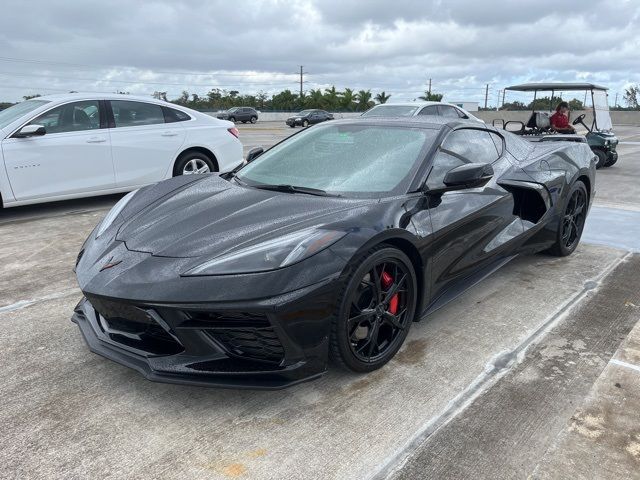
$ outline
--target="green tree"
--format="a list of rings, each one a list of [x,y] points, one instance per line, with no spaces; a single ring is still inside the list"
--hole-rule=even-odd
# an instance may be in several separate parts
[[[330,110],[334,110],[339,107],[341,92],[337,91],[335,85],[330,88],[325,88],[324,100],[325,108]]]
[[[356,101],[356,96],[353,90],[349,88],[345,88],[340,98],[340,107],[345,110],[349,112],[353,110],[354,104]]]
[[[356,94],[357,106],[357,110],[362,111],[366,110],[371,107],[373,103],[371,99],[372,95],[370,90],[361,90]]]
[[[427,91],[426,90],[424,95],[417,97],[421,100],[428,101],[441,101],[443,97],[443,94],[436,93]]]
[[[388,95],[384,92],[386,91],[382,91],[375,96],[375,99],[378,103],[383,104],[387,102],[391,96],[390,94]]]
[[[25,101],[28,100],[42,96],[39,94],[35,94],[33,95],[29,95],[23,96],[23,98]]]
[[[167,100],[167,92],[155,91],[152,95],[152,97],[158,100],[168,101]]]
[[[323,92],[319,89],[311,89],[305,97],[305,107],[312,108],[324,108],[324,100],[325,100]]]

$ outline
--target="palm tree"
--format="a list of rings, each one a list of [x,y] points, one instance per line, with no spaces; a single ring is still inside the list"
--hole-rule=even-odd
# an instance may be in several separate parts
[[[358,110],[367,110],[371,105],[371,99],[372,95],[370,90],[360,90],[356,95]]]
[[[339,97],[341,94],[341,92],[337,91],[335,85],[330,88],[326,88],[324,97],[325,103],[327,109],[334,110],[338,107],[339,103]]]
[[[381,92],[375,96],[375,100],[381,104],[383,104],[387,102],[391,96],[390,94],[388,95],[384,92],[386,91],[383,91]]]
[[[348,111],[352,111],[354,103],[356,99],[356,95],[355,95],[353,90],[349,88],[345,88],[345,89],[341,96],[340,101],[340,105],[344,110]]]
[[[325,101],[324,95],[320,89],[311,89],[308,93],[305,105],[310,108],[323,108]]]
[[[441,101],[443,97],[443,94],[434,93],[429,91],[425,91],[425,95],[418,97],[420,100],[429,101]]]

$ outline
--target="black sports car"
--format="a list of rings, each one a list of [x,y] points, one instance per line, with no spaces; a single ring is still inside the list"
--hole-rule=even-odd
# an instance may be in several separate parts
[[[237,171],[219,175],[180,176],[126,195],[88,237],[76,261],[77,278],[84,295],[73,316],[92,351],[136,369],[152,380],[228,387],[281,388],[325,373],[329,360],[356,372],[369,372],[387,363],[400,348],[411,326],[519,253],[545,251],[558,256],[570,255],[578,244],[594,192],[595,158],[587,144],[571,142],[529,143],[515,135],[470,121],[415,117],[390,119],[361,117],[314,126],[277,144]]]
[[[304,110],[286,119],[286,124],[291,127],[301,126],[306,127],[315,124],[334,119],[334,116],[330,113],[323,110],[312,109],[308,110]]]

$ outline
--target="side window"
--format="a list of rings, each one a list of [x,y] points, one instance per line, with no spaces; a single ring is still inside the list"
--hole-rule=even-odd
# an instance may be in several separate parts
[[[100,105],[98,100],[89,100],[70,103],[56,107],[40,115],[30,122],[30,124],[44,125],[47,133],[59,133],[97,129],[100,128]]]
[[[438,106],[440,113],[441,116],[447,118],[460,118],[457,109],[454,108],[450,106],[445,105],[442,105]]]
[[[499,158],[497,147],[492,137],[495,135],[496,139],[500,141],[500,148],[502,148],[502,139],[497,135],[483,130],[473,129],[461,129],[453,132],[447,137],[436,154],[433,161],[433,165],[427,180],[427,186],[430,188],[438,188],[444,186],[444,178],[447,172],[453,168],[468,163],[492,163]]]
[[[444,186],[444,178],[447,172],[456,167],[464,164],[468,162],[456,156],[450,154],[440,149],[436,154],[433,161],[433,165],[428,177],[426,184],[429,189],[439,188]]]
[[[433,115],[437,116],[438,114],[437,106],[436,105],[432,105],[430,106],[424,107],[419,113],[419,115]]]
[[[110,101],[113,112],[116,127],[142,126],[144,125],[161,124],[165,122],[162,107],[159,105],[141,102],[114,100]]]
[[[492,163],[498,159],[498,152],[490,133],[484,130],[472,129],[462,129],[454,132],[446,138],[441,148],[448,151],[465,158],[470,162],[481,163]]]
[[[468,118],[466,114],[461,110],[456,108],[453,109],[455,109],[457,114],[458,114],[459,118],[463,118],[464,119]]]
[[[186,121],[190,120],[192,118],[188,114],[176,109],[171,108],[162,106],[162,110],[164,115],[164,123],[170,123]]]
[[[490,132],[489,134],[493,141],[497,151],[499,157],[502,156],[504,148],[504,143],[502,137],[501,138],[498,134],[492,133]]]

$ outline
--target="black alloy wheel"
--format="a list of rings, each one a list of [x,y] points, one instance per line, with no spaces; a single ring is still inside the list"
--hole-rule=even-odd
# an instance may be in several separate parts
[[[309,126],[309,121],[305,119],[304,121],[303,119],[302,126],[306,128],[307,127]]]
[[[566,256],[571,254],[577,246],[581,237],[585,223],[588,207],[588,196],[586,188],[582,181],[576,181],[572,186],[568,196],[563,215],[559,223],[559,228],[557,234],[556,242],[549,251],[553,254],[559,256]]]
[[[404,253],[392,247],[384,247],[373,250],[350,276],[333,326],[332,337],[332,357],[339,364],[353,371],[366,372],[380,368],[392,358],[403,344],[415,315],[417,282],[412,263]]]

